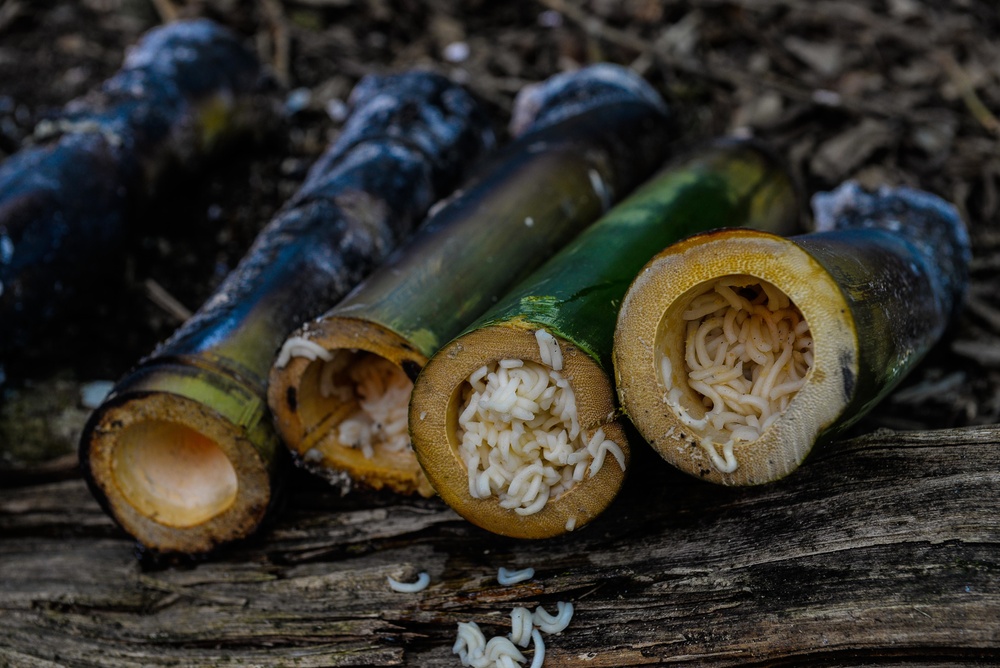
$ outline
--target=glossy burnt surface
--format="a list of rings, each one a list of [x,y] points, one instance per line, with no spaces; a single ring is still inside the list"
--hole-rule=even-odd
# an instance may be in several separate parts
[[[207,20],[177,22],[151,31],[129,53],[120,71],[90,94],[71,103],[53,119],[41,122],[36,130],[36,145],[22,150],[0,165],[0,326],[0,364],[17,349],[29,345],[42,327],[57,325],[60,317],[86,312],[77,305],[117,268],[127,227],[137,225],[145,204],[167,174],[194,170],[230,138],[253,131],[266,111],[261,94],[264,83],[258,61],[233,33]]]
[[[302,188],[261,232],[247,255],[200,310],[121,382],[89,422],[81,443],[81,458],[91,475],[95,494],[116,519],[149,548],[169,551],[202,552],[250,533],[263,520],[268,503],[273,503],[284,459],[266,409],[265,380],[275,353],[287,333],[309,316],[330,306],[384,258],[471,162],[492,144],[492,135],[475,101],[462,88],[431,72],[364,79],[351,98],[354,110],[338,140],[311,170]],[[239,493],[228,506],[213,501],[188,517],[207,516],[206,522],[167,527],[143,507],[132,504],[113,482],[121,431],[144,421],[173,422],[184,427],[173,433],[212,439],[236,470]],[[143,496],[131,490],[132,499],[173,498],[159,489]],[[181,450],[204,453],[210,451],[185,441]],[[213,456],[177,458],[192,463],[218,460]],[[183,479],[180,473],[158,476],[160,482]],[[140,458],[145,462],[163,462],[168,458],[157,455]],[[198,496],[210,500],[219,497],[201,489]]]
[[[307,324],[290,338],[303,337],[328,350],[361,349],[384,357],[414,378],[429,356],[498,300],[510,287],[552,255],[663,162],[671,129],[664,103],[645,81],[621,66],[599,65],[551,78],[518,98],[518,137],[486,163],[426,222],[407,245],[392,255],[383,266],[327,314]],[[293,358],[287,366],[273,370],[269,399],[281,434],[308,466],[339,482],[346,476],[330,473],[349,470],[355,479],[377,486],[381,477],[399,491],[431,492],[411,454],[396,467],[378,457],[367,461],[356,449],[341,445],[336,435],[338,425],[350,411],[342,400],[322,394],[323,359]],[[415,482],[400,481],[404,468]]]

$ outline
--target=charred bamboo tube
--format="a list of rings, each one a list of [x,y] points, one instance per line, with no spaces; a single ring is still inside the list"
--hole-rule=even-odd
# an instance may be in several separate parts
[[[655,252],[688,233],[725,225],[749,225],[782,232],[790,230],[798,210],[792,182],[773,160],[749,143],[722,143],[664,170],[583,233],[507,295],[498,304],[432,357],[415,384],[409,415],[414,447],[425,472],[443,499],[471,522],[496,533],[523,538],[545,538],[584,526],[609,506],[623,483],[631,451],[617,419],[610,359],[617,308],[633,276]]]
[[[599,216],[608,203],[634,187],[663,160],[669,130],[663,102],[646,82],[622,67],[602,65],[555,77],[519,97],[515,117],[520,136],[480,170],[455,198],[438,210],[409,243],[335,308],[291,335],[270,377],[269,400],[280,434],[303,464],[336,482],[358,482],[403,493],[433,494],[411,450],[407,430],[407,406],[413,381],[429,357],[513,285]]]
[[[461,88],[430,72],[365,78],[352,92],[353,111],[339,139],[311,170],[303,186],[259,235],[247,255],[200,310],[121,382],[89,421],[81,441],[81,461],[95,495],[122,527],[150,549],[166,552],[199,553],[247,535],[259,526],[273,501],[287,452],[278,441],[266,409],[266,378],[275,354],[289,331],[317,312],[330,307],[378,264],[411,229],[433,202],[452,187],[462,170],[492,143],[492,135],[478,105]]]
[[[777,480],[795,470],[818,441],[827,439],[871,410],[913,367],[939,338],[960,304],[967,281],[970,247],[966,229],[954,208],[933,195],[905,188],[884,188],[871,195],[850,182],[834,192],[814,197],[817,232],[786,239],[760,232],[738,230],[714,232],[684,240],[655,257],[638,275],[622,305],[616,330],[614,361],[621,404],[640,432],[668,462],[692,475],[726,485],[751,485]]]
[[[244,135],[258,128],[267,107],[262,92],[263,79],[258,61],[231,32],[207,20],[181,21],[150,31],[128,55],[121,70],[90,95],[69,104],[57,119],[40,124],[36,133],[38,145],[20,151],[0,166],[0,364],[35,341],[40,331],[56,322],[102,283],[122,250],[126,229],[140,213],[142,203],[161,183],[165,173],[192,170],[236,135]]]

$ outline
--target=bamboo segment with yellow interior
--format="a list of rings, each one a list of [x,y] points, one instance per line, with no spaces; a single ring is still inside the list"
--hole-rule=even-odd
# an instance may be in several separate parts
[[[171,337],[120,382],[90,420],[81,439],[81,460],[96,497],[121,526],[148,549],[195,554],[248,535],[258,527],[275,499],[287,453],[278,440],[267,411],[265,382],[275,355],[288,333],[308,318],[336,303],[407,235],[434,201],[450,191],[465,168],[492,144],[492,133],[478,105],[462,88],[437,75],[420,72],[364,79],[352,93],[353,110],[338,140],[311,170],[304,185],[260,234],[246,256],[202,308]]]
[[[287,341],[271,375],[268,399],[281,436],[304,465],[332,480],[428,496],[434,493],[411,450],[407,428],[407,408],[414,379],[430,355],[587,225],[596,220],[608,205],[648,176],[664,158],[669,130],[664,104],[654,90],[638,76],[619,66],[599,65],[555,77],[523,93],[516,102],[517,139],[486,164],[457,195],[439,209],[408,244],[334,309],[294,333]]]
[[[773,481],[794,472],[817,442],[832,436],[875,407],[937,341],[960,305],[967,281],[970,247],[967,232],[955,209],[934,195],[906,188],[885,188],[871,194],[848,182],[832,193],[814,197],[817,232],[790,238],[743,230],[713,232],[682,241],[657,256],[640,272],[621,307],[615,338],[614,361],[621,405],[647,441],[671,464],[694,476],[726,485],[751,485]]]
[[[617,307],[634,275],[656,251],[691,232],[728,225],[747,225],[784,233],[792,229],[799,207],[787,173],[754,144],[722,141],[666,168],[511,291],[498,304],[432,357],[415,384],[410,411],[413,444],[424,470],[442,498],[468,520],[495,533],[524,538],[546,538],[585,526],[611,503],[623,483],[631,452],[617,418],[610,362]]]

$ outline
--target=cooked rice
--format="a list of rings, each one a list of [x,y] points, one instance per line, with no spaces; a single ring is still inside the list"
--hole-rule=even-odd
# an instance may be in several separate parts
[[[320,345],[305,337],[298,336],[287,339],[280,350],[275,363],[276,368],[285,368],[292,357],[302,357],[311,360],[321,359],[325,361],[329,361],[333,358],[332,354]]]
[[[521,647],[527,647],[531,639],[531,634],[534,629],[532,612],[527,608],[522,607],[514,607],[510,614],[512,631],[511,629],[510,640]]]
[[[403,593],[415,593],[425,590],[429,584],[430,580],[429,574],[425,572],[421,572],[415,582],[411,583],[406,583],[398,581],[390,576],[387,579],[389,585],[392,590]]]
[[[453,646],[452,652],[458,655],[463,666],[480,666],[485,653],[486,641],[485,636],[476,622],[459,622],[456,642]]]
[[[705,416],[696,419],[680,402],[683,390],[673,386],[672,365],[667,353],[661,355],[660,370],[666,393],[665,400],[684,425],[700,430],[711,426],[726,437],[720,456],[711,437],[702,438],[701,444],[718,470],[730,474],[739,466],[732,449],[736,442],[753,442],[779,418],[805,383],[813,362],[812,341],[808,325],[799,310],[784,293],[768,282],[745,275],[721,277],[690,302],[682,317],[687,321],[685,340],[685,373],[689,387],[701,397]]]
[[[601,468],[609,451],[624,471],[624,455],[619,445],[607,438],[600,427],[588,437],[580,428],[574,392],[560,373],[563,361],[557,340],[540,329],[536,334],[543,364],[516,359],[505,359],[480,367],[467,380],[459,421],[460,453],[467,468],[470,495],[479,499],[497,496],[501,506],[523,515],[537,513],[547,503],[586,478],[593,477]]]
[[[337,383],[334,377],[336,370],[330,372],[329,388],[323,388],[321,379],[321,392],[325,397],[336,396],[338,400],[345,402],[357,397],[358,408],[337,426],[340,444],[360,449],[366,458],[371,459],[377,450],[387,453],[397,453],[411,448],[407,424],[408,416],[408,405],[413,385],[400,367],[377,355],[366,354],[356,359],[346,370],[348,384]],[[329,362],[324,366],[335,366],[341,356],[336,360]],[[326,377],[326,367],[320,375]]]
[[[529,668],[541,668],[544,662],[545,652],[545,646],[540,633],[536,628],[531,634],[531,638],[534,646],[534,656]]]
[[[574,608],[572,603],[561,601],[557,603],[557,612],[554,616],[547,613],[542,606],[537,606],[533,615],[533,622],[535,626],[546,633],[550,634],[559,633],[567,628],[573,616]]]
[[[487,643],[483,657],[485,661],[475,668],[485,668],[492,665],[498,668],[518,668],[520,663],[526,660],[524,656],[511,640],[505,637],[499,636],[490,639]]]
[[[533,643],[534,653],[530,668],[541,668],[544,661],[545,647],[540,632],[558,633],[566,629],[573,615],[573,605],[567,602],[557,602],[557,615],[550,615],[539,605],[533,614],[525,607],[515,607],[510,611],[511,631],[508,637],[496,636],[487,642],[481,628],[474,622],[459,622],[457,637],[452,649],[453,653],[458,655],[462,665],[474,668],[520,668],[522,662],[526,660],[523,654],[518,650],[517,645],[526,648]]]
[[[506,586],[531,579],[534,575],[534,569],[529,567],[521,570],[509,570],[501,566],[498,570],[497,580],[499,584]]]

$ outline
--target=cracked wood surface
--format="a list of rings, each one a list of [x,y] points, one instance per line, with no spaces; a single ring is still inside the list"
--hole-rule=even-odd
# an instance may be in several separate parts
[[[537,543],[493,536],[467,524],[440,502],[358,492],[342,499],[309,478],[298,478],[286,512],[261,536],[193,565],[136,560],[132,543],[102,514],[79,479],[0,490],[0,666],[460,666],[451,652],[457,622],[475,620],[489,637],[510,632],[509,611],[516,605],[554,610],[557,601],[573,601],[577,611],[567,631],[546,637],[546,666],[622,667],[658,664],[767,665],[997,662],[1000,658],[1000,426],[904,433],[885,431],[828,446],[788,479],[767,487],[729,490],[686,478],[647,453],[638,457],[624,492],[604,516],[578,533]],[[386,576],[409,580],[425,569],[431,575],[431,587],[418,594],[396,594],[386,585]],[[509,587],[496,584],[499,567],[535,567],[535,578]]]

